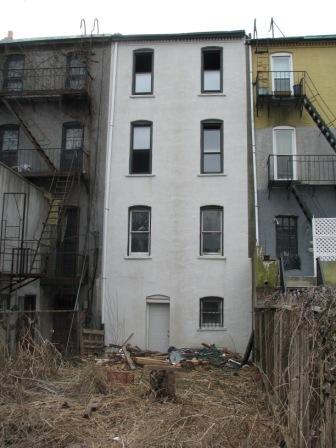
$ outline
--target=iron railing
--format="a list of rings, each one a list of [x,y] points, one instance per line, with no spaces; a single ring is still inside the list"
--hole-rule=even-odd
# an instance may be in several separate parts
[[[9,69],[0,70],[0,95],[7,95],[15,96],[35,94],[39,94],[43,95],[59,93],[89,93],[91,77],[88,71],[85,67],[53,67],[49,68]]]
[[[46,263],[46,254],[42,253],[42,251],[36,254],[37,245],[37,241],[33,240],[25,240],[19,244],[13,241],[6,240],[1,242],[0,261],[0,273],[18,277],[38,276],[44,274],[45,274],[47,266]]]
[[[280,183],[292,182],[301,184],[320,185],[336,185],[336,156],[332,155],[270,155],[268,158],[268,177],[269,183]]]
[[[77,252],[67,251],[61,251],[57,250],[48,255],[47,268],[47,277],[54,278],[79,278],[81,274],[83,266],[84,260],[84,255]]]
[[[4,151],[0,151],[0,161],[4,163],[8,166],[24,175],[34,175],[51,173],[51,169],[47,163],[35,149],[19,149],[14,151],[8,150]],[[64,173],[73,172],[89,173],[89,156],[88,152],[82,149],[73,149],[47,148],[43,150],[46,155],[58,172]]]
[[[305,95],[307,73],[304,71],[258,71],[256,81],[256,88],[257,96],[295,96],[299,97]]]

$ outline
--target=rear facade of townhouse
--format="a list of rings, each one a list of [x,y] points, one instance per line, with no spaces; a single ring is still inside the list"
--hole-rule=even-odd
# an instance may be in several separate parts
[[[243,352],[251,331],[252,289],[251,260],[249,251],[248,138],[248,103],[247,62],[244,32],[199,33],[180,35],[124,36],[113,42],[111,50],[111,82],[107,147],[106,192],[102,276],[102,305],[106,344],[120,342],[134,332],[132,343],[153,350],[166,351],[169,346],[198,346],[205,341]]]

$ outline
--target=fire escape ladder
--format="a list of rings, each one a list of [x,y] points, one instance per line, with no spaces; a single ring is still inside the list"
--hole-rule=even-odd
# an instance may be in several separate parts
[[[304,96],[303,101],[304,106],[307,111],[318,127],[334,151],[336,152],[336,137],[322,117],[316,108],[307,96]]]
[[[336,116],[333,112],[328,106],[320,94],[317,88],[312,80],[309,76],[307,72],[305,72],[304,81],[304,86],[303,105],[308,113],[315,123],[333,150],[336,152],[336,137],[334,133],[331,129],[331,127],[335,127],[336,121]]]
[[[75,152],[66,176],[55,173],[53,177],[49,191],[50,195],[48,213],[42,227],[30,265],[28,276],[11,279],[10,283],[0,290],[0,291],[8,290],[10,293],[25,286],[30,283],[36,280],[36,276],[34,276],[34,265],[37,257],[40,252],[42,244],[47,250],[46,252],[50,254],[56,246],[57,236],[57,229],[62,217],[66,201],[70,193],[76,177],[76,173],[73,169],[77,155]]]
[[[308,221],[310,225],[312,225],[312,221],[313,215],[299,192],[297,187],[293,184],[291,184],[289,188],[290,191],[293,195],[301,209]]]
[[[41,145],[33,134],[30,128],[35,126],[31,119],[29,122],[21,117],[19,112],[11,105],[7,99],[1,98],[3,103],[8,110],[19,122],[22,126],[26,134],[32,143],[37,152],[48,166],[52,172],[56,172],[57,170],[53,163],[47,155],[43,149]]]

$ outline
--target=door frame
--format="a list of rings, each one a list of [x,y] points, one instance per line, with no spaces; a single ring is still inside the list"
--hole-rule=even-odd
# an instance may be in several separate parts
[[[146,331],[146,348],[148,351],[149,347],[149,308],[150,304],[165,304],[169,306],[169,320],[168,341],[168,346],[170,342],[171,315],[170,310],[170,297],[165,295],[157,294],[155,295],[151,295],[146,297],[146,321],[145,325]]]
[[[295,157],[297,155],[296,140],[296,128],[291,126],[277,126],[272,128],[272,147],[274,158],[274,180],[296,180],[297,178],[297,165]],[[278,171],[277,156],[282,154],[278,154],[277,152],[275,135],[277,130],[289,130],[293,131],[292,134],[292,154],[293,174],[292,179],[278,179]]]
[[[277,52],[279,53],[274,53],[270,55],[271,76],[272,84],[272,92],[275,93],[275,87],[274,78],[275,80],[274,71],[275,73],[274,66],[274,57],[289,57],[289,69],[288,71],[290,75],[290,91],[292,96],[294,91],[293,87],[294,83],[293,76],[293,63],[292,54],[287,52]]]

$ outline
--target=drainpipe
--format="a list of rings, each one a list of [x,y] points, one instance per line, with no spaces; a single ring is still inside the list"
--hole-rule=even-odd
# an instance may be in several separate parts
[[[110,194],[111,162],[112,158],[113,131],[115,106],[116,86],[117,63],[118,47],[118,42],[115,42],[111,49],[110,83],[109,86],[109,98],[111,98],[109,105],[108,118],[108,128],[106,146],[106,158],[105,181],[104,211],[103,224],[102,258],[102,280],[101,295],[102,317],[103,324],[105,320],[105,314],[106,288],[107,277],[106,276],[107,268],[106,270],[107,254],[107,239],[108,231],[107,227],[110,209],[109,210]]]
[[[255,215],[255,219],[256,241],[256,245],[259,245],[259,211],[257,189],[257,183],[256,160],[256,146],[255,142],[254,111],[253,85],[253,77],[252,54],[252,49],[249,43],[249,58],[250,80],[250,116],[251,122],[252,144],[253,167],[254,187],[254,193]]]

